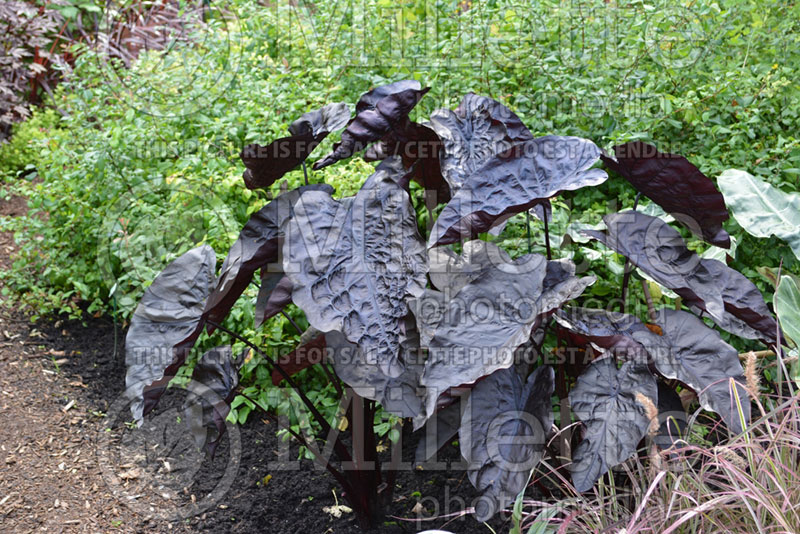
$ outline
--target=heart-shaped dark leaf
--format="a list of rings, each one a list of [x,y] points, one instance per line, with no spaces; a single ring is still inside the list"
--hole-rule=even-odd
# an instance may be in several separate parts
[[[385,96],[376,102],[374,108],[370,108],[359,111],[342,134],[340,143],[334,144],[334,150],[324,158],[314,163],[314,169],[319,169],[351,156],[355,153],[364,149],[371,143],[381,139],[394,129],[405,125],[409,114],[423,96],[428,92],[429,88],[421,89],[410,88]]]
[[[289,126],[290,136],[276,139],[266,146],[251,144],[244,148],[240,156],[246,168],[243,177],[247,189],[266,188],[302,163],[329,133],[344,127],[350,117],[348,105],[341,103],[334,103],[304,114]]]
[[[604,170],[591,168],[600,156],[600,149],[591,141],[577,137],[545,136],[518,145],[492,158],[470,175],[443,210],[431,231],[429,247],[457,242],[464,238],[471,238],[486,231],[509,215],[523,212],[562,191],[573,190],[602,183],[608,178]]]
[[[717,332],[709,328],[698,318],[686,312],[665,309],[660,311],[656,323],[660,329],[661,335],[653,331],[632,315],[582,308],[571,308],[555,314],[560,325],[590,340],[602,349],[620,354],[642,365],[652,359],[658,372],[667,378],[679,380],[697,392],[704,409],[719,413],[728,424],[737,432],[741,429],[736,411],[735,400],[731,397],[729,389],[729,377],[744,383],[742,367],[739,361],[737,351],[723,341]],[[738,393],[748,420],[750,408],[745,390],[739,386]]]
[[[661,153],[654,146],[638,141],[614,146],[615,159],[603,155],[602,159],[606,165],[629,181],[636,189],[661,206],[678,220],[683,223],[694,233],[710,243],[725,248],[730,248],[730,237],[726,231],[722,229],[722,223],[729,218],[723,195],[717,190],[712,181],[684,157],[668,153]]]
[[[776,322],[757,287],[745,276],[718,260],[704,258],[699,262],[711,274],[721,292],[726,312],[721,318],[712,317],[719,327],[740,337],[763,340],[769,344],[775,342],[777,333]],[[692,299],[690,294],[685,294],[685,304],[699,315],[705,308],[702,302]]]
[[[596,277],[592,275],[579,278],[575,276],[575,265],[567,259],[547,261],[545,276],[543,282],[543,291],[540,303],[540,307],[543,314],[549,314],[557,310],[565,303],[581,295],[585,289],[596,281]]]
[[[255,144],[246,145],[239,155],[246,168],[243,174],[243,179],[246,187],[251,190],[268,187],[287,173],[301,165],[319,144],[311,133],[301,135],[284,137],[276,139],[266,146]]]
[[[468,241],[463,244],[461,255],[456,254],[452,249],[445,247],[433,248],[428,251],[429,263],[429,276],[434,287],[450,296],[454,295],[462,288],[479,276],[486,270],[493,266],[500,266],[513,263],[513,259],[501,248],[493,243],[477,239]]]
[[[647,433],[651,423],[643,406],[637,398],[637,394],[643,395],[657,406],[657,385],[656,380],[645,365],[633,362],[625,362],[619,370],[613,358],[608,357],[593,361],[568,394],[572,409],[585,426],[584,438],[574,452],[571,470],[574,488],[579,492],[589,491],[602,474],[625,461],[635,453],[638,444]]]
[[[260,327],[266,320],[281,312],[286,306],[292,302],[291,297],[293,290],[293,286],[291,280],[285,276],[283,272],[269,272],[266,267],[262,267],[261,272],[261,284],[256,302],[255,318],[254,319],[256,328]]]
[[[184,411],[191,431],[197,444],[201,447],[205,444],[207,450],[212,459],[219,443],[226,430],[225,420],[230,410],[230,404],[235,396],[239,380],[239,368],[243,358],[234,363],[230,346],[213,348],[204,354],[198,361],[193,371],[189,397],[184,407]]]
[[[658,283],[676,292],[693,308],[707,312],[718,325],[741,337],[774,340],[776,334],[775,323],[759,291],[747,278],[717,260],[701,258],[688,248],[678,232],[660,219],[633,210],[604,216],[607,232],[584,230],[584,234],[593,237],[627,258],[637,267]],[[750,328],[739,328],[743,321]]]
[[[543,256],[532,254],[520,258],[511,264],[490,267],[446,302],[446,306],[429,345],[429,353],[421,383],[434,392],[428,396],[427,416],[434,414],[436,397],[448,388],[471,383],[500,369],[513,365],[514,350],[528,340],[540,314],[539,304],[547,261]]]
[[[286,238],[283,248],[284,271],[293,283],[293,301],[305,312],[310,324],[323,332],[340,331],[349,341],[358,345],[370,363],[377,363],[385,374],[396,377],[403,371],[398,360],[400,345],[401,323],[408,312],[406,297],[422,295],[426,282],[427,262],[425,246],[417,230],[416,217],[407,192],[395,182],[396,177],[380,166],[367,181],[354,199],[345,202],[332,199],[329,195],[312,191],[302,196],[295,206],[295,215],[286,226]]]
[[[456,110],[440,109],[433,112],[430,119],[432,127],[443,143],[443,152],[441,162],[442,171],[453,193],[457,192],[471,175],[490,159],[517,144],[534,139],[532,135],[518,117],[505,106],[490,98],[468,93],[463,99]]]
[[[662,328],[663,336],[642,330],[633,333],[634,339],[646,347],[654,362],[658,372],[666,378],[679,380],[695,391],[703,408],[718,413],[735,434],[743,431],[737,404],[741,404],[745,422],[750,419],[750,400],[744,385],[745,381],[737,350],[723,341],[718,332],[707,327],[702,320],[687,312],[668,309],[661,309],[656,322]],[[739,403],[732,394],[730,383],[731,378],[735,381]]]
[[[404,321],[405,330],[402,335],[401,348],[401,356],[399,360],[400,373],[395,377],[391,377],[384,373],[380,366],[367,360],[363,351],[356,345],[349,342],[342,333],[336,331],[326,332],[325,337],[328,351],[338,377],[356,392],[360,396],[377,401],[387,412],[402,417],[417,418],[424,412],[425,390],[420,384],[420,377],[423,367],[422,359],[419,350],[419,339],[413,328],[413,321]]]
[[[430,336],[428,358],[421,383],[430,389],[425,413],[429,416],[435,412],[435,399],[448,388],[472,383],[498,369],[510,367],[515,359],[515,351],[528,340],[544,314],[548,314],[568,300],[577,297],[594,279],[590,277],[582,279],[572,276],[566,279],[551,275],[552,286],[544,284],[548,270],[547,260],[542,256],[531,253],[510,263],[486,267],[481,274],[449,298],[433,293],[432,298],[413,304],[424,340]],[[430,320],[432,325],[425,324]]]
[[[252,215],[241,231],[237,240],[231,248],[224,262],[214,290],[209,297],[204,312],[204,318],[219,324],[224,320],[230,310],[252,280],[253,274],[258,268],[265,268],[268,264],[277,262],[279,258],[280,240],[282,236],[281,225],[292,216],[294,203],[304,194],[313,191],[329,196],[334,191],[331,186],[324,184],[315,184],[301,187],[281,195]],[[209,326],[209,332],[213,331],[213,327]]]
[[[434,416],[428,419],[421,431],[422,435],[415,451],[415,463],[424,463],[432,457],[456,436],[459,430],[463,413],[469,393],[465,397],[438,410]]]
[[[388,84],[378,86],[362,95],[356,104],[356,114],[375,108],[380,100],[393,94],[409,90],[421,90],[421,83],[415,80],[410,79],[406,80],[402,80]]]
[[[633,210],[607,215],[603,219],[607,228],[606,232],[583,230],[584,234],[600,241],[608,247],[628,258],[632,263],[660,284],[679,293],[682,297],[692,296],[692,300],[700,300],[704,303],[706,311],[716,318],[722,317],[724,313],[724,305],[720,291],[715,282],[711,273],[702,265],[699,257],[687,248],[679,233],[659,218],[648,216]]]
[[[541,460],[546,444],[546,438],[553,424],[552,405],[551,397],[554,389],[554,373],[551,367],[538,367],[528,378],[526,383],[513,368],[498,370],[476,385],[471,394],[464,412],[460,429],[460,442],[462,454],[469,464],[468,473],[471,482],[483,494],[476,505],[476,520],[485,521],[514,500],[518,493],[525,488],[532,470]]]
[[[216,256],[212,248],[205,244],[185,253],[170,264],[159,274],[145,292],[133,315],[126,339],[126,386],[134,419],[140,426],[144,416],[154,408],[169,382],[181,366],[202,330],[202,313],[214,279]]]
[[[346,103],[332,103],[326,105],[319,109],[307,112],[290,124],[288,129],[293,136],[312,135],[319,143],[330,133],[345,127],[350,119],[351,115],[349,107]]]

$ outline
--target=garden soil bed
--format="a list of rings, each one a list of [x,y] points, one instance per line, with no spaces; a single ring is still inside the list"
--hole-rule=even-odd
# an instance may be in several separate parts
[[[192,498],[214,488],[231,457],[229,439],[224,439],[213,460],[203,458],[185,491],[162,498],[158,488],[140,488],[134,484],[138,467],[114,462],[115,454],[103,438],[113,413],[129,420],[128,413],[115,408],[122,397],[125,373],[122,329],[109,318],[87,318],[85,322],[65,320],[32,323],[8,313],[0,318],[0,383],[2,387],[0,413],[5,427],[0,439],[3,461],[0,467],[0,499],[8,498],[0,508],[0,522],[15,532],[95,532],[112,530],[131,531],[185,532],[360,533],[350,513],[337,519],[322,509],[335,505],[334,488],[340,504],[346,504],[331,476],[304,459],[296,470],[273,469],[270,465],[282,448],[275,424],[254,415],[239,429],[240,447],[239,465],[229,489],[209,510],[177,522],[158,517],[162,511],[189,504]],[[438,513],[457,514],[478,496],[462,471],[429,471],[408,469],[398,473],[393,501],[387,511],[387,518],[378,532],[412,532],[444,526],[455,533],[488,532],[470,516],[453,520],[407,521],[418,517],[414,509],[418,501],[432,513],[436,502],[451,507]],[[157,419],[182,405],[180,394],[166,395],[153,418]],[[416,444],[414,435],[405,435],[403,461],[412,461]],[[126,501],[135,493],[144,493],[152,507]],[[457,449],[451,446],[440,453],[439,459],[457,459]],[[111,468],[125,481],[121,488],[103,472]],[[181,425],[172,418],[173,428],[180,433]],[[297,448],[291,448],[291,460],[297,458]],[[126,430],[124,434],[135,437],[137,430]],[[150,484],[158,478],[141,477]]]
[[[305,459],[292,470],[277,469],[274,464],[286,446],[276,435],[276,425],[256,415],[224,439],[212,461],[186,445],[188,432],[177,421],[183,401],[180,392],[168,393],[142,429],[130,429],[123,423],[131,418],[124,400],[124,329],[110,318],[86,316],[84,320],[50,319],[32,323],[20,313],[4,305],[0,311],[0,444],[0,529],[4,532],[111,532],[360,533],[351,512],[333,516],[329,508],[346,502],[329,474]],[[399,472],[385,520],[376,532],[397,533],[442,528],[457,533],[488,532],[487,527],[460,513],[478,497],[462,470],[421,470],[409,468]],[[13,245],[11,235],[0,233],[0,268],[8,268]],[[20,215],[26,206],[20,199],[0,203],[0,215]],[[417,438],[404,429],[403,461],[412,461]],[[439,459],[458,459],[457,447],[450,446],[439,454]],[[496,517],[491,524],[496,531],[504,530],[504,518]],[[284,458],[297,459],[295,444]]]

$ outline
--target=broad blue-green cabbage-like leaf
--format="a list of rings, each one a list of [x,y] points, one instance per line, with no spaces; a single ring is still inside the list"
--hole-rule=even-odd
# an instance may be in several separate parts
[[[159,274],[145,292],[133,315],[126,339],[126,386],[134,419],[140,426],[144,416],[154,408],[170,381],[178,371],[202,330],[202,313],[214,279],[216,256],[212,248],[206,244],[185,253],[170,264]]]
[[[476,520],[485,521],[514,500],[518,493],[524,489],[532,470],[543,457],[547,436],[553,424],[552,405],[552,396],[554,388],[554,374],[552,368],[543,366],[534,370],[525,382],[513,368],[498,370],[477,384],[471,393],[462,418],[459,439],[462,455],[468,462],[468,475],[472,483],[482,494],[476,505]]]
[[[615,158],[601,156],[605,164],[629,181],[636,189],[661,206],[689,228],[693,232],[712,244],[725,248],[730,247],[730,237],[721,224],[729,218],[725,200],[709,178],[684,157],[674,154],[660,152],[653,146],[637,140],[626,144],[614,146]]]
[[[338,201],[323,193],[313,191],[303,195],[295,206],[295,215],[285,226],[286,239],[283,248],[284,271],[293,284],[292,299],[305,313],[311,325],[323,332],[340,331],[348,341],[359,346],[369,363],[377,363],[385,374],[396,378],[403,370],[398,358],[401,338],[401,323],[408,312],[407,297],[422,295],[426,282],[427,263],[424,243],[418,232],[415,213],[407,193],[396,181],[396,177],[386,168],[379,168],[367,181],[357,195],[349,201]]]
[[[745,231],[757,237],[769,237],[774,235],[787,242],[796,257],[800,260],[800,193],[786,193],[744,171],[730,169],[723,172],[718,178],[718,184],[736,220]]]
[[[622,463],[635,454],[638,444],[647,433],[650,423],[644,407],[637,399],[637,393],[646,396],[655,406],[657,402],[657,384],[646,365],[629,361],[618,368],[613,358],[606,357],[592,362],[569,393],[569,398],[572,409],[585,426],[584,438],[573,453],[572,473],[573,485],[578,492],[588,492],[597,480],[608,470]]]
[[[518,144],[488,160],[470,175],[443,210],[432,228],[428,247],[448,244],[475,237],[510,215],[523,212],[562,191],[573,190],[602,183],[607,179],[607,173],[601,169],[591,168],[599,158],[601,151],[592,141],[576,137],[546,136]]]
[[[793,342],[795,346],[800,346],[800,290],[794,278],[790,276],[781,276],[775,295],[773,300],[776,312],[779,318],[781,327],[785,335]]]

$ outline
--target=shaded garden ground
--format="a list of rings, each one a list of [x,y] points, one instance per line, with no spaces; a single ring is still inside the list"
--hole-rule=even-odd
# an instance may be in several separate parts
[[[183,491],[167,491],[156,481],[168,479],[161,468],[148,473],[148,467],[117,460],[119,442],[104,439],[111,421],[108,412],[114,412],[124,389],[124,330],[111,317],[87,317],[82,321],[60,319],[40,320],[34,324],[13,308],[0,309],[0,418],[4,426],[0,439],[0,523],[4,532],[195,532],[360,532],[348,512],[337,519],[323,509],[336,505],[333,480],[324,472],[314,469],[311,462],[303,460],[300,471],[270,471],[268,464],[282,449],[275,424],[254,416],[239,430],[240,446],[232,453],[229,440],[223,442],[215,459],[193,467],[190,483]],[[450,500],[451,514],[460,511],[456,495],[468,502],[477,496],[462,472],[402,471],[397,478],[394,497],[381,532],[412,532],[442,526],[460,533],[483,532],[487,529],[468,516],[453,520],[441,519],[419,523],[398,519],[417,517],[419,498],[430,513],[434,504]],[[188,505],[214,488],[227,464],[240,451],[238,469],[229,490],[206,511],[183,520],[160,517],[170,510]],[[0,215],[20,216],[26,209],[24,200],[14,196],[9,202],[0,202]],[[7,267],[14,250],[13,236],[0,232],[1,268]],[[169,460],[181,453],[180,435],[166,438]],[[180,407],[181,399],[174,393],[159,407],[161,415]],[[416,441],[413,437],[404,443],[403,460],[412,460]],[[458,458],[458,450],[451,446],[440,458]],[[137,431],[126,430],[124,439],[136,439]],[[496,518],[494,527],[502,525],[502,518]],[[346,503],[340,494],[338,503]]]

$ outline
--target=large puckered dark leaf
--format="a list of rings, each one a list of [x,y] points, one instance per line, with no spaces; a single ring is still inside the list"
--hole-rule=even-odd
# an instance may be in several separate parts
[[[513,364],[514,351],[528,339],[540,315],[538,307],[547,261],[543,256],[533,254],[519,258],[517,262],[500,266],[491,266],[452,297],[444,301],[446,307],[442,310],[439,322],[434,328],[422,381],[433,393],[428,396],[427,415],[432,415],[435,410],[435,398],[449,388],[474,382],[482,377]]]
[[[428,251],[429,263],[429,276],[434,287],[450,296],[454,295],[461,289],[479,276],[488,269],[494,266],[496,267],[513,263],[513,261],[506,251],[493,243],[477,239],[464,242],[460,256],[451,249],[446,247],[433,248]]]
[[[279,242],[282,235],[281,225],[292,216],[294,203],[304,194],[313,191],[329,196],[334,191],[331,186],[324,184],[315,184],[301,187],[281,195],[252,215],[241,231],[237,240],[232,246],[224,262],[214,290],[209,297],[204,312],[204,318],[220,324],[249,284],[255,271],[278,261],[280,246]],[[214,330],[209,324],[209,332]]]
[[[403,371],[398,363],[401,335],[401,323],[408,312],[406,297],[422,295],[426,282],[427,263],[425,246],[417,230],[415,213],[407,193],[395,180],[389,169],[379,167],[353,199],[346,202],[337,201],[320,192],[310,192],[302,196],[295,206],[295,215],[286,226],[286,238],[283,250],[284,271],[293,283],[293,300],[305,313],[311,325],[324,332],[337,330],[363,351],[368,362],[377,363],[388,376],[396,376]]]
[[[439,247],[428,250],[429,263],[429,274],[432,284],[449,298],[458,293],[462,288],[470,283],[491,267],[501,267],[515,263],[504,249],[491,242],[476,239],[465,242],[462,247],[462,252],[459,256],[452,249],[445,247]],[[550,291],[556,296],[564,282],[574,282],[575,266],[570,260],[556,260],[547,262],[543,284],[545,291]],[[594,281],[594,276],[583,278],[587,286]],[[538,257],[530,257],[531,261],[539,262]],[[543,309],[550,310],[546,305]]]
[[[726,248],[730,247],[730,237],[726,231],[722,229],[722,223],[729,218],[723,195],[717,190],[712,181],[684,157],[668,153],[661,153],[654,146],[638,141],[614,146],[615,159],[602,155],[604,163],[626,179],[639,191],[661,206],[695,233],[711,244]]]
[[[216,257],[212,248],[205,244],[182,255],[165,268],[155,279],[145,292],[133,315],[126,339],[126,381],[127,393],[132,402],[131,409],[136,423],[141,424],[143,417],[153,409],[172,378],[178,371],[202,330],[202,312],[213,283]]]
[[[524,489],[531,471],[541,460],[546,444],[546,438],[553,424],[551,397],[554,389],[554,373],[551,367],[538,367],[528,378],[526,383],[513,368],[499,370],[477,384],[470,395],[462,420],[459,436],[462,454],[469,464],[468,475],[473,485],[483,494],[476,506],[476,520],[485,521],[514,500],[518,493]]]
[[[314,163],[314,169],[319,169],[351,156],[357,152],[364,149],[373,142],[379,140],[395,129],[405,125],[409,114],[423,96],[428,92],[429,88],[422,89],[410,88],[383,97],[375,103],[374,108],[370,107],[358,112],[342,134],[340,142],[334,144],[334,150],[324,158]]]
[[[775,323],[758,289],[747,278],[717,260],[701,258],[688,248],[678,232],[660,219],[634,211],[628,211],[603,217],[608,230],[604,232],[586,230],[583,233],[600,241],[617,252],[627,257],[632,263],[657,282],[680,295],[688,305],[695,309],[707,312],[718,325],[739,336],[754,339],[774,340],[776,334]],[[749,328],[742,328],[742,322]]]
[[[533,139],[533,136],[517,116],[502,104],[490,98],[470,93],[465,96],[456,110],[438,109],[431,114],[431,126],[443,143],[443,153],[441,161],[442,172],[454,194],[459,190],[471,175],[490,159],[514,145]]]
[[[589,491],[604,472],[622,463],[635,453],[638,444],[648,431],[650,421],[643,406],[636,398],[638,392],[657,405],[657,381],[649,372],[647,366],[633,362],[626,362],[618,369],[614,359],[608,357],[594,361],[580,377],[569,394],[570,406],[585,426],[584,438],[574,452],[571,470],[574,488],[579,492]]]
[[[230,346],[213,348],[204,354],[198,361],[193,371],[189,397],[184,408],[189,427],[199,447],[205,444],[208,453],[213,457],[216,449],[226,430],[225,420],[230,410],[230,404],[235,396],[239,380],[239,367],[243,361],[243,357],[234,363]]]
[[[377,364],[366,359],[363,351],[356,345],[349,342],[341,332],[332,331],[325,334],[325,339],[337,376],[360,396],[377,401],[388,412],[400,417],[419,418],[423,412],[426,392],[420,384],[420,378],[423,368],[423,364],[419,350],[419,339],[413,327],[413,321],[404,321],[398,365],[401,371],[396,377],[388,376]]]
[[[471,238],[486,231],[509,215],[523,212],[562,191],[573,190],[602,183],[608,178],[604,170],[591,168],[600,157],[600,149],[591,141],[576,137],[546,136],[516,145],[510,149],[493,157],[471,174],[442,211],[430,234],[429,247],[457,242],[465,238]]]
[[[510,263],[489,266],[451,297],[427,293],[431,298],[422,302],[415,302],[413,308],[417,313],[423,338],[430,337],[428,358],[421,383],[429,388],[426,412],[429,417],[435,410],[435,399],[448,388],[471,383],[497,370],[511,366],[514,361],[516,350],[527,341],[544,315],[581,294],[586,287],[594,281],[593,277],[578,278],[570,274],[562,278],[564,265],[551,266],[543,256],[532,254],[518,258]]]
[[[742,406],[745,423],[750,419],[750,400],[744,385],[745,381],[737,350],[723,341],[718,332],[707,327],[702,320],[687,312],[668,309],[661,309],[656,322],[662,328],[663,336],[641,330],[633,333],[634,339],[646,347],[653,359],[658,372],[667,378],[678,379],[696,392],[703,408],[718,413],[735,434],[743,431],[738,411],[738,403]],[[732,394],[730,383],[731,378],[735,381],[739,403]]]
[[[350,111],[345,103],[328,104],[320,109],[306,113],[290,125],[289,130],[292,135],[274,140],[268,145],[250,144],[243,149],[240,156],[246,168],[243,177],[247,189],[267,188],[288,172],[298,167],[311,153],[329,133],[344,127],[350,117]]]

